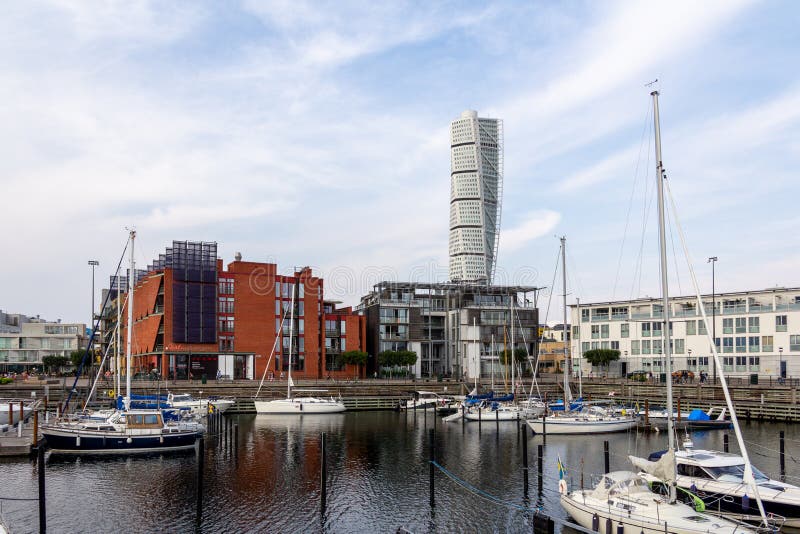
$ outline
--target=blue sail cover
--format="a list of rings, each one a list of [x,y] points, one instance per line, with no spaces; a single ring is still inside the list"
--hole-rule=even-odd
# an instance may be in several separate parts
[[[548,406],[551,411],[564,411],[564,403],[563,399],[549,403]],[[579,410],[583,408],[583,398],[581,397],[570,403],[570,410],[572,411]]]
[[[694,409],[690,414],[687,419],[689,421],[706,421],[710,420],[710,416],[703,411],[704,410],[698,409]]]

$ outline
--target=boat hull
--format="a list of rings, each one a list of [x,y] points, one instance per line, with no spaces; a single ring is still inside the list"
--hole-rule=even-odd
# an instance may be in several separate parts
[[[254,401],[255,409],[258,414],[323,414],[340,413],[346,411],[344,404],[339,401],[320,399],[278,399],[280,400],[262,401]]]
[[[518,411],[495,410],[495,411],[486,412],[486,411],[480,413],[476,412],[467,412],[464,416],[467,421],[485,421],[489,422],[500,421],[517,421],[524,418],[522,413]]]
[[[0,406],[0,425],[10,424],[13,425],[19,422],[19,404],[12,404],[11,422],[9,419],[9,405],[3,402]],[[28,406],[23,406],[23,418],[27,418],[33,410]]]
[[[109,433],[51,429],[44,429],[43,433],[47,446],[54,454],[135,454],[184,450],[193,448],[201,433],[194,431],[165,432],[158,434],[136,435],[129,435],[119,432]]]
[[[570,418],[562,418],[554,417],[544,420],[541,418],[528,420],[528,425],[534,433],[559,434],[583,434],[606,433],[620,432],[628,430],[636,426],[637,420],[633,418],[617,418],[605,420],[595,420],[581,421]]]

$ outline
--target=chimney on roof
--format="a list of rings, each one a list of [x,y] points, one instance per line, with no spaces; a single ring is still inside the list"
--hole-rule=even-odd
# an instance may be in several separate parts
[[[242,261],[242,256],[241,252],[236,252],[235,255],[235,261]]]

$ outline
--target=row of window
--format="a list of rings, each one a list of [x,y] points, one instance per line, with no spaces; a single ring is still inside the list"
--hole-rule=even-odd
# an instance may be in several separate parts
[[[0,337],[0,349],[54,349],[58,350],[65,349],[77,348],[77,338],[68,339],[60,338],[8,337]]]
[[[760,333],[760,317],[741,317],[737,318],[723,318],[723,334],[744,333]],[[662,335],[662,322],[640,322],[641,337],[658,337]],[[686,335],[707,335],[704,320],[691,320],[686,322]],[[591,326],[591,339],[597,339],[610,338],[610,324],[600,324]],[[775,320],[775,332],[786,332],[788,323],[786,315],[776,315]],[[620,323],[620,337],[625,338],[630,337],[630,323]],[[674,328],[671,320],[670,325],[670,332]],[[577,335],[577,326],[572,328]]]

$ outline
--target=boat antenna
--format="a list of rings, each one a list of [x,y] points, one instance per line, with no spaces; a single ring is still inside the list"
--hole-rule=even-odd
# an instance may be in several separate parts
[[[659,91],[654,91],[650,93],[653,98],[656,163],[656,172],[658,204],[659,239],[662,302],[662,349],[665,360],[667,384],[667,397],[668,445],[670,453],[674,455],[675,447],[675,430],[673,414],[672,371],[669,327],[670,323],[670,315],[666,247],[665,222],[664,187],[664,168],[662,159],[658,99]],[[671,480],[669,482],[669,499],[672,504],[677,500],[676,477],[676,465],[673,461],[672,466]]]

